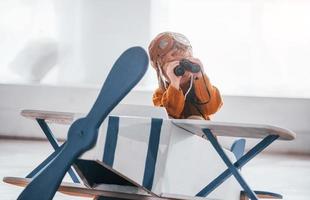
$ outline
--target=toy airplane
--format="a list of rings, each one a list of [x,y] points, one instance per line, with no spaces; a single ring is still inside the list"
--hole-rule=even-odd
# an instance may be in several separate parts
[[[29,110],[22,111],[23,116],[36,120],[53,146],[55,151],[25,178],[5,177],[4,182],[26,187],[18,198],[22,200],[31,199],[52,199],[57,190],[66,194],[93,198],[98,200],[147,199],[157,200],[162,199],[220,199],[227,200],[269,198],[283,198],[279,194],[252,190],[242,176],[239,169],[264,149],[276,139],[291,140],[295,139],[295,134],[288,130],[274,126],[247,124],[214,122],[201,120],[169,119],[166,112],[163,108],[117,104],[143,76],[147,65],[147,58],[143,49],[136,47],[130,49],[123,53],[113,67],[91,111],[87,114]],[[248,138],[263,138],[260,142],[245,154],[243,154],[244,143],[235,146],[231,151],[221,147],[215,136],[224,136]],[[47,123],[57,123],[70,125],[67,141],[59,147]],[[68,183],[62,182],[63,177],[67,171],[75,183]]]

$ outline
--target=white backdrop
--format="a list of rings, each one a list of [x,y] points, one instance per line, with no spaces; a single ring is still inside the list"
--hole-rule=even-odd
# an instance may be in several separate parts
[[[0,82],[20,82],[20,77],[10,69],[9,65],[14,58],[29,41],[44,38],[57,42],[59,49],[59,57],[57,65],[42,79],[41,84],[72,85],[96,85],[100,86],[114,60],[125,47],[132,45],[141,45],[146,48],[151,39],[160,32],[168,30],[182,32],[190,39],[194,48],[194,54],[203,61],[207,74],[224,95],[261,96],[310,98],[310,81],[308,77],[310,73],[310,1],[306,0],[151,0],[117,0],[113,1],[105,0],[52,0],[30,1],[2,0],[0,4]],[[140,86],[153,90],[157,85],[155,72],[151,69]]]
[[[223,94],[261,96],[294,97],[310,97],[310,19],[310,1],[306,0],[193,0],[170,0],[169,2],[162,0],[157,6],[157,14],[160,10],[166,12],[158,17],[153,12],[153,32],[155,36],[157,32],[168,30],[182,32],[191,40],[195,55],[203,61],[207,73],[210,77],[212,82],[219,87]]]

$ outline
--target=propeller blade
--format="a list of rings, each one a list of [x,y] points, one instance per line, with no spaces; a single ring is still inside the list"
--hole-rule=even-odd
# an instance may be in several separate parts
[[[67,142],[63,148],[53,160],[39,173],[35,177],[27,186],[17,199],[20,200],[49,200],[53,198],[65,174],[76,159],[83,153],[94,146],[96,142],[98,134],[98,129],[103,121],[111,111],[128,93],[139,81],[143,76],[146,71],[148,63],[148,58],[146,52],[140,47],[132,47],[124,52],[118,59],[113,66],[92,108],[86,117],[76,120],[71,126],[68,132]]]
[[[112,109],[107,109],[107,105],[108,105],[114,108],[119,102],[118,99],[126,96],[129,91],[138,83],[145,73],[148,65],[148,58],[147,54],[143,48],[137,47],[133,47],[121,55],[122,59],[118,59],[114,65],[118,66],[120,67],[113,67],[110,72],[107,78],[105,83],[102,88],[96,101],[87,116],[89,126],[93,126],[97,128],[101,125],[102,122],[108,114]]]

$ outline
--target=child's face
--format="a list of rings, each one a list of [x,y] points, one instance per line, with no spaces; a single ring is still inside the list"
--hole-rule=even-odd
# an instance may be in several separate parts
[[[163,72],[167,79],[166,70],[167,72],[167,65],[164,64],[174,61],[180,61],[182,59],[192,57],[192,52],[188,51],[177,50],[173,50],[169,52],[162,58],[163,64]],[[185,72],[180,81],[180,85],[183,85],[189,81],[191,77],[191,72],[185,71]]]

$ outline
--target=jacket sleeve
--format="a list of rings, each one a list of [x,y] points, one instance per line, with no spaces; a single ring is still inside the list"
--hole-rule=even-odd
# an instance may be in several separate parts
[[[219,91],[216,87],[211,84],[209,78],[204,73],[204,77],[201,77],[195,80],[195,82],[194,87],[196,96],[199,102],[203,104],[199,105],[198,105],[203,114],[208,115],[206,116],[213,114],[219,110],[223,103],[221,95]],[[204,104],[203,105],[204,101],[209,103]]]
[[[178,90],[172,86],[169,85],[166,91],[160,88],[157,89],[153,95],[153,103],[156,107],[157,106],[165,107],[169,115],[175,118],[180,118],[184,107],[185,101],[184,95],[181,89],[179,90]]]

